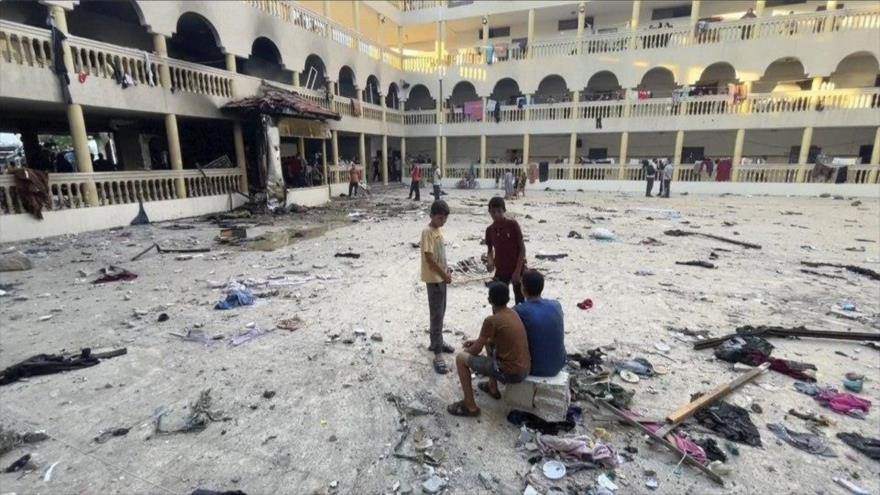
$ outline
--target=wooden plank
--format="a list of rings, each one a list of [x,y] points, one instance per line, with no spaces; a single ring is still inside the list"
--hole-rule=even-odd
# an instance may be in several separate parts
[[[681,407],[667,416],[666,421],[672,425],[677,425],[691,416],[701,409],[724,397],[743,385],[747,383],[766,371],[769,367],[771,363],[764,363],[759,366],[747,372],[728,383],[720,386],[689,403]]]

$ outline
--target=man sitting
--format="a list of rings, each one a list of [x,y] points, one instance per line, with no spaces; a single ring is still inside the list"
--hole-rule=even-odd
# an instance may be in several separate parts
[[[479,384],[479,388],[497,400],[502,396],[498,390],[498,381],[505,383],[517,383],[523,381],[529,373],[530,361],[526,331],[517,313],[506,306],[509,301],[509,290],[506,284],[499,282],[492,282],[489,287],[489,298],[493,314],[484,320],[479,337],[475,340],[469,340],[464,343],[464,351],[456,354],[456,365],[464,396],[464,400],[453,403],[446,408],[449,413],[458,416],[476,416],[480,414],[480,409],[475,402],[471,376],[472,371],[488,377],[490,381]],[[487,357],[479,355],[485,346]]]
[[[566,353],[564,343],[564,326],[563,311],[559,302],[555,300],[545,299],[541,297],[544,286],[544,276],[536,270],[528,270],[522,274],[522,291],[526,302],[516,305],[514,309],[525,326],[531,360],[530,376],[551,377],[557,375],[566,364]]]

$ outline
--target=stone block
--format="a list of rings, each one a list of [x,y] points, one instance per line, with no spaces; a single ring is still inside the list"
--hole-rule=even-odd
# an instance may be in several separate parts
[[[516,409],[532,413],[548,422],[556,422],[564,420],[570,404],[569,375],[566,371],[562,371],[554,377],[539,377],[529,376],[521,383],[504,385],[502,391],[503,399],[507,404]]]

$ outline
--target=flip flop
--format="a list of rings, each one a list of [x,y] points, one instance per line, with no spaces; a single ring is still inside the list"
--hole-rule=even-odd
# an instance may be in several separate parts
[[[446,363],[443,359],[434,359],[433,364],[434,370],[439,374],[447,374],[449,370]]]
[[[464,404],[464,401],[459,401],[454,403],[447,406],[447,412],[452,415],[456,416],[465,417],[474,417],[479,416],[481,411],[478,409],[475,413],[467,409]]]
[[[497,392],[493,394],[490,390],[488,382],[479,382],[478,385],[478,389],[482,391],[494,399],[497,400],[501,399],[502,396],[500,392]]]
[[[593,301],[588,298],[583,301],[577,304],[577,307],[583,310],[588,310],[592,308],[593,306]]]
[[[455,352],[455,349],[450,345],[444,342],[441,346],[440,348],[440,352],[451,354]],[[436,348],[432,347],[429,347],[429,351],[432,352],[437,352]]]

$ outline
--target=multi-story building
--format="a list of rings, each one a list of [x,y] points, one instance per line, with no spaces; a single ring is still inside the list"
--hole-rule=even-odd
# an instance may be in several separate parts
[[[0,176],[0,240],[11,240],[127,224],[142,198],[152,219],[165,219],[222,210],[243,200],[232,192],[261,187],[252,126],[221,108],[229,102],[257,93],[263,82],[291,91],[342,115],[322,140],[282,133],[281,156],[317,157],[322,186],[292,189],[291,200],[307,204],[327,199],[346,178],[345,161],[367,164],[366,180],[406,180],[407,170],[395,170],[396,156],[437,163],[451,182],[472,173],[489,185],[500,169],[540,164],[542,187],[639,191],[643,175],[640,159],[663,157],[674,163],[679,190],[799,194],[835,190],[876,195],[880,155],[880,0],[572,1],[269,1],[1,0],[0,5],[0,132],[20,134],[25,164],[50,170],[51,205],[42,222],[24,214],[11,175]],[[834,171],[828,185],[810,173],[815,161],[848,165]],[[69,71],[70,85],[59,84],[58,57]],[[48,19],[67,40],[54,42]],[[713,158],[712,172],[698,163]],[[378,178],[369,164],[378,161]]]

